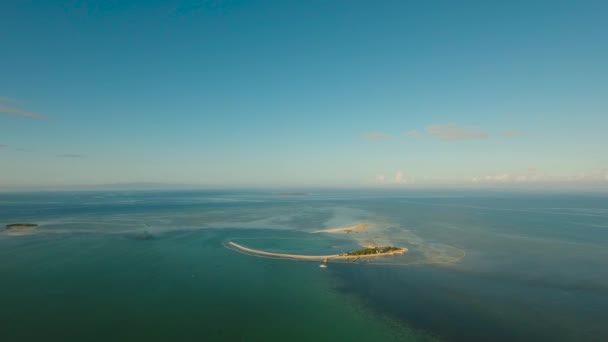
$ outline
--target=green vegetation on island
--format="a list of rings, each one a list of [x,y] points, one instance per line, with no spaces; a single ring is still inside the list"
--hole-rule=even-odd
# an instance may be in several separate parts
[[[365,248],[351,252],[347,253],[347,255],[358,256],[364,255],[379,254],[389,253],[390,252],[402,250],[402,248],[395,247],[391,246],[387,246],[385,247],[373,247]]]

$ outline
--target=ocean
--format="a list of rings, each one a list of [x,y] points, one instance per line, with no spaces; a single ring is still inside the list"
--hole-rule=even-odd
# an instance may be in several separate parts
[[[318,190],[301,193],[276,193],[270,191],[129,191],[0,193],[0,229],[10,223],[34,223],[40,226],[25,234],[0,232],[0,341],[359,341],[608,341],[608,195],[594,193],[536,193],[485,191],[442,191]],[[370,245],[408,247],[406,255],[347,262],[331,262],[323,269],[318,262],[278,259],[245,254],[227,246],[229,241],[270,252],[312,255],[339,254]],[[348,234],[311,233],[321,229],[351,226],[366,223],[369,229]]]

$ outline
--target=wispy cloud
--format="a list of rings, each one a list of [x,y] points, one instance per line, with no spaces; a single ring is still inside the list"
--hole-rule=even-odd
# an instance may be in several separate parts
[[[523,136],[527,134],[527,132],[522,130],[508,130],[501,132],[501,134],[503,137],[510,138],[516,137]]]
[[[452,141],[474,139],[484,139],[488,137],[487,132],[481,131],[459,126],[454,124],[434,124],[436,125],[431,125],[426,128],[427,133],[432,136],[439,139],[446,141]]]
[[[415,178],[406,174],[399,170],[395,173],[394,177],[388,177],[383,174],[379,174],[375,176],[373,182],[377,184],[395,185],[396,184],[411,184],[416,182]]]
[[[414,183],[415,181],[414,177],[408,175],[399,170],[399,171],[396,172],[394,179],[394,183],[399,184],[405,184]]]
[[[524,179],[519,178],[515,178],[510,175],[511,174],[506,173],[502,173],[502,174],[491,175],[472,177],[471,181],[475,183],[482,182],[509,182],[513,180],[515,180],[520,181]]]
[[[387,139],[391,138],[391,136],[387,134],[374,132],[375,133],[368,133],[363,135],[363,138],[369,140],[380,140]]]
[[[0,144],[0,148],[6,147],[8,146],[4,144]]]
[[[474,183],[559,183],[602,183],[608,180],[608,171],[604,169],[589,170],[585,172],[580,172],[568,174],[553,174],[550,172],[541,172],[534,168],[527,168],[529,169],[514,173],[500,173],[481,176],[476,176],[469,179]]]
[[[419,138],[423,136],[423,133],[419,131],[415,130],[411,130],[404,133],[404,136],[408,138]]]
[[[44,115],[26,110],[15,106],[14,101],[7,97],[0,96],[0,114],[4,114],[23,117],[32,118],[40,118],[44,117]]]
[[[86,158],[86,155],[82,154],[74,154],[68,153],[66,154],[62,154],[57,156],[57,157],[64,158]]]

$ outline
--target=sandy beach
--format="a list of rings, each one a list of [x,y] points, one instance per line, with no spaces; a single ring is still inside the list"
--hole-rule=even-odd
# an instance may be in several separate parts
[[[343,227],[327,229],[314,231],[311,233],[334,233],[332,234],[348,233],[360,231],[362,231],[368,228],[370,224],[360,224],[356,225],[347,227]]]
[[[298,260],[320,261],[329,260],[344,260],[357,258],[362,259],[374,258],[383,256],[396,255],[401,255],[407,252],[407,248],[401,248],[397,250],[385,253],[362,255],[349,255],[345,254],[327,255],[308,255],[288,254],[267,252],[265,251],[253,249],[240,245],[229,240],[228,245],[235,248],[240,251],[256,255],[280,258]]]

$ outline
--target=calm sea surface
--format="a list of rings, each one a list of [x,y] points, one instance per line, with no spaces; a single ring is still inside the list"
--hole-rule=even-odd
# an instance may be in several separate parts
[[[0,232],[0,341],[270,341],[274,340],[369,341],[476,341],[608,341],[608,194],[538,194],[452,191],[448,192],[313,191],[306,194],[274,194],[269,192],[221,191],[0,193],[0,231],[7,223],[40,223],[34,233],[21,236]],[[255,257],[225,247],[228,241],[269,251],[306,254],[336,254],[369,245],[394,245],[409,247],[407,255],[356,263],[330,263],[328,269],[320,269],[319,263]],[[351,226],[360,223],[370,223],[370,229],[352,234],[312,234],[319,229]]]

